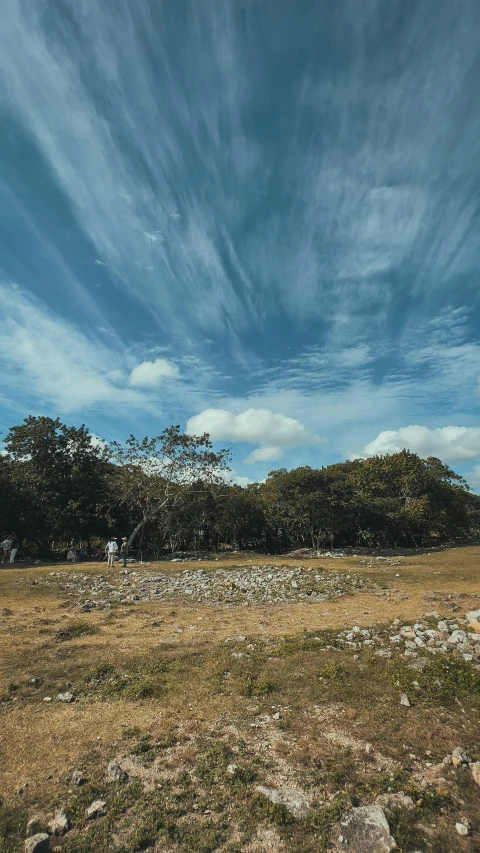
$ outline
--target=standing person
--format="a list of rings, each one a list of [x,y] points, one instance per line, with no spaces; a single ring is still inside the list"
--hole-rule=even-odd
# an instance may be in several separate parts
[[[122,540],[122,544],[120,550],[120,557],[123,558],[123,567],[126,568],[126,563],[128,555],[128,542],[127,537],[123,537]]]
[[[3,557],[2,562],[4,563],[9,561],[11,551],[12,547],[12,539],[10,535],[2,542],[1,546],[3,550]]]
[[[118,546],[116,540],[112,537],[107,544],[105,549],[107,557],[108,565],[110,567],[114,567],[115,558],[118,552]]]
[[[15,534],[12,534],[11,540],[12,544],[11,543],[10,559],[10,563],[14,563],[16,554],[18,550],[19,544],[19,542]]]

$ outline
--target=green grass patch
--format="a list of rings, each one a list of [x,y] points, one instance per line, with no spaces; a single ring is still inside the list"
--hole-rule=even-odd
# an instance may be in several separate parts
[[[412,671],[398,658],[392,660],[389,669],[394,685],[406,693],[417,702],[436,704],[448,707],[452,705],[456,699],[466,699],[480,696],[480,673],[472,667],[470,663],[453,657],[435,657],[423,672]],[[414,685],[415,680],[418,686]]]
[[[25,835],[26,826],[28,819],[27,813],[23,806],[14,808],[6,806],[0,802],[0,853],[18,853],[18,851],[23,851],[23,846]]]
[[[170,662],[159,660],[133,664],[128,667],[116,667],[112,665],[104,665],[95,669],[86,676],[83,686],[78,690],[82,695],[92,697],[103,701],[117,698],[125,700],[135,701],[148,698],[159,698],[164,692],[166,684],[164,676],[172,666]]]

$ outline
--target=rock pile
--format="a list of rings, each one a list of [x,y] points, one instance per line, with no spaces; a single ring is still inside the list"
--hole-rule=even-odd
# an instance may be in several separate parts
[[[429,652],[433,654],[448,654],[454,652],[465,660],[475,663],[480,661],[480,625],[477,633],[476,620],[480,615],[480,611],[473,611],[466,614],[466,619],[443,619],[436,613],[426,614],[424,622],[420,621],[412,625],[403,624],[399,619],[394,620],[388,632],[354,626],[352,629],[339,632],[337,636],[337,646],[341,648],[350,648],[354,649],[369,648],[376,649],[375,654],[381,657],[392,657],[392,649],[397,648],[407,657],[417,658],[421,652]]]
[[[191,603],[244,605],[257,602],[326,601],[336,597],[372,588],[372,581],[359,575],[318,570],[307,571],[300,567],[249,564],[234,569],[209,572],[202,569],[188,569],[178,573],[161,573],[142,570],[138,571],[122,570],[116,575],[52,572],[47,576],[38,579],[38,584],[56,587],[78,604],[83,611],[110,607],[114,603],[131,604],[154,601],[181,601]],[[18,583],[26,582],[22,578]]]

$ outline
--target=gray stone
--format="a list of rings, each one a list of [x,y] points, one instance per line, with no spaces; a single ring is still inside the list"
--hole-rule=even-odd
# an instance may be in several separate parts
[[[274,789],[260,785],[255,788],[256,791],[264,796],[271,802],[278,805],[283,805],[295,818],[306,818],[310,812],[310,804],[303,792],[298,789],[288,788]]]
[[[26,839],[24,845],[25,853],[48,853],[49,847],[49,835],[46,833],[38,833]]]
[[[411,703],[407,694],[406,693],[402,693],[400,697],[400,703],[402,706],[409,707],[411,706]]]
[[[109,781],[116,782],[122,782],[128,780],[128,775],[115,760],[111,760],[108,765],[107,770],[107,776]]]
[[[73,772],[71,779],[71,784],[76,787],[80,786],[88,781],[88,778],[82,771],[78,770]]]
[[[53,818],[49,823],[48,828],[50,833],[57,836],[61,836],[68,832],[69,828],[69,821],[67,816],[63,810],[58,810],[55,814]]]
[[[52,815],[44,812],[36,812],[29,820],[27,824],[26,831],[27,836],[34,835],[40,833],[44,833],[48,830],[48,825],[51,819]]]
[[[458,834],[462,836],[468,836],[470,833],[470,829],[468,825],[468,824],[462,822],[458,822],[455,824],[455,828]]]
[[[96,800],[89,805],[85,811],[85,815],[88,820],[93,820],[106,814],[106,802],[101,800]]]
[[[462,764],[472,764],[472,759],[468,753],[460,747],[456,747],[452,753],[452,763],[454,766],[458,766]]]
[[[470,768],[473,778],[476,783],[476,784],[480,786],[480,762],[477,761],[470,764]]]
[[[480,621],[480,610],[476,610],[474,611],[470,611],[465,614],[465,617],[468,622],[475,622]]]
[[[332,842],[337,845],[335,851],[346,850],[350,853],[390,853],[396,846],[395,841],[391,835],[388,823],[383,810],[379,805],[371,805],[351,809],[346,812],[335,827],[332,834]],[[343,840],[339,842],[340,835]]]
[[[453,631],[453,632],[447,641],[448,644],[452,645],[457,645],[464,642],[468,639],[466,633],[462,630],[458,629]]]
[[[404,808],[411,811],[414,807],[414,802],[412,798],[402,792],[396,793],[387,793],[377,796],[375,801],[377,805],[386,808],[391,809]]]
[[[71,693],[67,692],[63,693],[59,693],[56,698],[57,703],[58,702],[65,703],[72,703],[75,701],[75,697]]]

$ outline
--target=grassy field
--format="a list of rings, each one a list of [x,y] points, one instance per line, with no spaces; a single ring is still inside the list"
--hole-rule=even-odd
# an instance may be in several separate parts
[[[411,623],[430,611],[450,618],[480,607],[480,548],[461,548],[429,554],[407,556],[393,564],[361,557],[302,560],[268,557],[268,565],[297,565],[312,571],[336,571],[367,576],[378,588],[326,602],[225,606],[140,602],[82,614],[54,585],[43,584],[52,567],[0,569],[0,624],[2,649],[0,672],[0,853],[23,851],[27,820],[36,812],[64,808],[72,827],[65,836],[51,839],[51,846],[67,853],[134,853],[144,849],[173,853],[269,853],[329,851],[331,827],[350,805],[371,804],[380,793],[402,791],[413,798],[416,807],[386,812],[399,851],[433,853],[480,850],[479,790],[468,769],[440,763],[458,745],[479,761],[480,676],[475,667],[449,656],[448,666],[436,658],[428,677],[409,668],[408,659],[396,652],[390,660],[376,657],[371,650],[330,649],[335,632],[354,625],[385,628],[396,618]],[[299,818],[255,790],[259,786],[301,789],[310,804],[309,815]],[[200,564],[209,573],[241,563],[267,563],[265,556],[239,555]],[[55,571],[109,574],[105,563],[55,567]],[[106,815],[92,822],[85,819],[85,807],[98,798],[106,801]],[[124,782],[109,782],[106,772],[110,759],[116,759],[129,776]],[[162,562],[145,570],[176,573],[187,566]],[[462,818],[470,820],[471,836],[459,837],[454,824]],[[55,701],[57,694],[69,691],[77,700],[70,705]],[[410,708],[399,705],[401,691],[416,696]],[[77,788],[71,782],[73,771],[83,771],[86,782]]]

